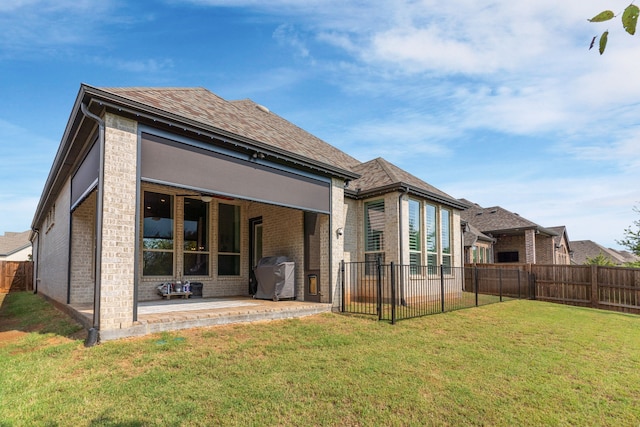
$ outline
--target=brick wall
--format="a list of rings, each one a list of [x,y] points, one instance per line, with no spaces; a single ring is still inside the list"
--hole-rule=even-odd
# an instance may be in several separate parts
[[[95,276],[95,221],[96,211],[97,191],[94,190],[75,210],[72,215],[72,246],[70,263],[71,263],[71,281],[70,303],[93,303],[94,298]]]
[[[100,328],[104,330],[131,327],[133,319],[133,303],[135,255],[137,240],[135,233],[137,148],[138,144],[137,131],[137,122],[107,113],[105,117],[106,128],[105,133],[104,194],[102,237],[100,316]]]
[[[331,219],[326,215],[322,216],[324,220],[321,224],[321,231],[322,269],[324,276],[326,271],[330,271],[330,277],[321,281],[321,291],[322,295],[321,302],[327,303],[331,301],[334,307],[339,306],[340,301],[339,294],[334,291],[340,290],[340,280],[339,269],[340,263],[344,258],[346,239],[346,230],[347,226],[346,221],[344,190],[344,180],[333,179],[331,197],[332,197],[331,208],[332,208]],[[337,233],[337,229],[342,229],[343,233],[341,237]],[[325,253],[331,246],[331,254]],[[333,288],[333,295],[330,294]]]
[[[554,264],[554,245],[553,238],[549,236],[539,234],[535,236],[536,242],[535,248],[536,250],[536,263],[541,264]]]
[[[524,235],[518,236],[500,236],[497,240],[494,246],[494,256],[495,262],[498,262],[498,254],[501,252],[518,252],[519,257],[518,262],[522,263],[526,263],[526,249]]]
[[[304,299],[304,215],[302,211],[283,207],[268,205],[260,205],[260,209],[263,220],[263,256],[285,256],[291,259],[295,264],[295,284],[297,299]]]
[[[38,240],[39,248],[34,247],[34,254],[38,252],[39,256],[36,268],[36,286],[38,291],[52,299],[61,303],[66,303],[67,299],[69,239],[69,216],[70,194],[70,180],[66,181],[55,201],[55,205],[50,210],[45,221],[35,226],[40,230]]]

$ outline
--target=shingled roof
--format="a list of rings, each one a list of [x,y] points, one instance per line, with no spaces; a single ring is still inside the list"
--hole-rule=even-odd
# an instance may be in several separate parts
[[[572,241],[571,245],[573,253],[572,261],[574,264],[581,265],[585,264],[590,259],[595,258],[600,254],[607,258],[617,265],[621,265],[627,262],[632,262],[633,260],[627,258],[623,255],[612,249],[604,247],[590,240],[583,240],[579,241]]]
[[[4,235],[0,236],[0,257],[6,257],[31,246],[31,243],[29,239],[30,231],[26,231],[22,232],[6,232]]]
[[[544,228],[533,222],[520,216],[519,214],[511,212],[499,206],[484,208],[477,204],[473,204],[465,199],[461,200],[472,205],[466,210],[461,213],[461,218],[476,227],[484,233],[497,234],[509,234],[522,232],[528,229],[533,229],[550,236],[555,236],[559,234],[552,230]]]
[[[350,171],[359,161],[333,146],[298,127],[260,105],[250,100],[228,101],[204,88],[171,88],[135,87],[133,88],[97,88],[101,91],[124,98],[166,113],[183,117],[202,124],[283,150],[324,164],[331,165]]]
[[[467,205],[409,173],[396,166],[381,157],[372,160],[354,167],[353,171],[361,175],[361,177],[351,182],[347,191],[347,195],[359,197],[364,197],[375,194],[406,189],[411,193],[460,209],[465,209]]]

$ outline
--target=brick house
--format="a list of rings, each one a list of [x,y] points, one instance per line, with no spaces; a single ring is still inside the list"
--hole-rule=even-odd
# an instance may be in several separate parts
[[[502,263],[558,264],[570,265],[570,251],[569,242],[565,227],[545,228],[517,214],[498,206],[486,208],[462,199],[470,207],[461,214],[462,220],[474,227],[467,232],[473,235],[478,233],[496,240],[491,245],[492,260],[487,262]],[[474,248],[475,242],[470,236],[468,241],[472,242],[471,246],[465,247],[465,259],[474,263],[472,252]],[[486,246],[486,240],[482,245]]]
[[[380,254],[386,262],[462,265],[460,211],[466,205],[380,158],[364,164],[250,100],[227,101],[203,88],[98,88],[82,84],[32,222],[36,291],[61,304],[92,303],[94,327],[105,340],[133,326],[138,317],[138,302],[158,299],[157,284],[181,278],[202,283],[203,298],[249,296],[255,283],[252,268],[262,256],[286,256],[295,263],[296,299],[338,306],[340,261],[363,261]],[[415,236],[433,232],[438,244],[427,249],[423,239],[415,240]]]

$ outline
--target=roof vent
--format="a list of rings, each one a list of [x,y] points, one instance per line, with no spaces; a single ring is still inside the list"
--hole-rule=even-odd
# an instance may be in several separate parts
[[[494,209],[489,212],[492,214],[498,212],[496,211],[498,210]]]
[[[265,106],[258,104],[256,104],[256,108],[266,113],[270,113],[270,110]]]

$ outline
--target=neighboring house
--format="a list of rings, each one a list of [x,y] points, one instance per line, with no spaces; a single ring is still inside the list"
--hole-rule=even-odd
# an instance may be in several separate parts
[[[533,222],[499,206],[485,208],[462,199],[462,202],[471,206],[460,214],[462,219],[485,235],[495,239],[493,246],[493,263],[513,263],[552,264],[560,262],[565,264],[569,264],[568,253],[568,240],[566,236],[566,231],[561,234],[553,229],[542,227]]]
[[[493,247],[497,239],[484,234],[473,225],[464,221],[464,263],[493,263]]]
[[[26,231],[24,232],[6,232],[4,235],[0,236],[0,261],[27,261],[31,259],[32,249],[31,241],[29,239],[31,231]]]
[[[256,283],[252,268],[262,256],[286,256],[295,263],[296,298],[300,300],[339,305],[340,261],[365,261],[380,257],[388,263],[462,266],[462,240],[459,211],[466,205],[380,158],[363,163],[249,100],[227,101],[202,88],[98,88],[82,84],[32,223],[37,291],[63,304],[93,304],[93,326],[104,340],[119,336],[137,322],[137,302],[158,299],[157,284],[176,279],[187,279],[203,283],[203,297],[249,296]]]
[[[616,265],[622,265],[627,263],[640,261],[638,257],[626,251],[617,251],[613,249],[604,247],[590,240],[584,240],[580,241],[574,241],[570,243],[573,251],[573,264],[578,265],[582,265],[586,264],[588,260],[598,257],[600,254],[607,259]]]
[[[560,265],[570,265],[573,254],[570,241],[568,236],[567,231],[565,226],[559,226],[555,227],[549,227],[549,230],[554,231],[558,235],[553,237],[554,251],[554,259],[553,264]]]

